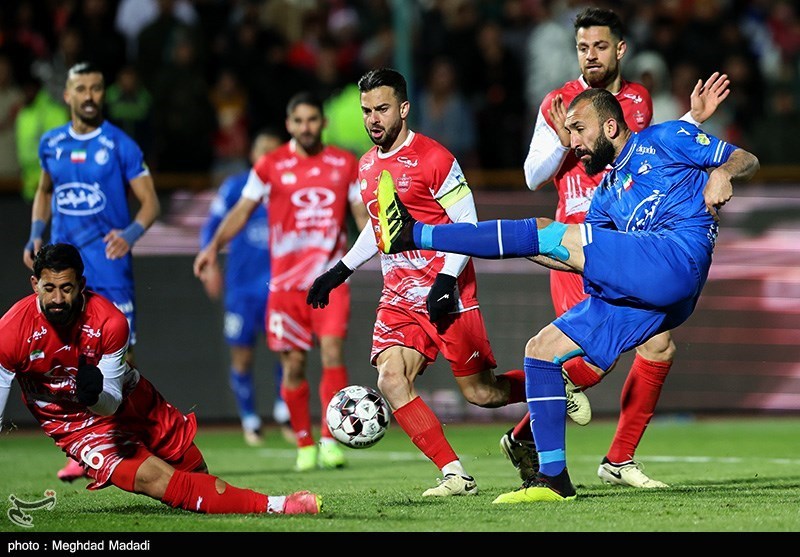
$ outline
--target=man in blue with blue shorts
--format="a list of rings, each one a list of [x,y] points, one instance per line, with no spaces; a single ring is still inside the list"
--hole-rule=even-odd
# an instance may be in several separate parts
[[[32,270],[34,257],[43,244],[44,232],[51,218],[50,243],[69,243],[79,250],[85,265],[87,287],[108,299],[126,316],[130,327],[129,349],[126,357],[133,366],[133,347],[136,341],[135,293],[131,249],[135,243],[155,221],[160,212],[160,206],[152,178],[139,146],[120,129],[104,119],[103,112],[105,85],[101,70],[89,63],[84,62],[73,65],[68,72],[64,95],[71,114],[70,122],[44,133],[39,143],[39,157],[42,170],[32,206],[32,221],[30,237],[23,251],[23,263]],[[70,460],[57,476],[64,481],[71,481],[84,475],[83,470],[76,462]],[[129,202],[131,192],[138,202],[139,208],[132,220]]]
[[[567,224],[543,218],[432,225],[417,223],[397,199],[393,187],[378,187],[379,222],[378,245],[385,254],[425,248],[491,259],[526,257],[551,269],[581,273],[589,297],[540,330],[526,345],[524,363],[527,399],[540,465],[539,473],[516,490],[496,497],[494,504],[573,500],[577,494],[567,472],[565,435],[566,397],[560,368],[566,360],[580,356],[597,371],[610,370],[620,355],[657,334],[679,326],[692,314],[707,278],[718,231],[718,211],[732,196],[732,182],[750,179],[759,168],[758,159],[752,154],[716,138],[683,121],[665,122],[634,133],[627,126],[619,103],[611,92],[593,87],[575,96],[568,109],[565,126],[570,133],[570,145],[591,176],[612,166],[596,191],[584,224]]]
[[[207,266],[200,277],[207,294],[216,301],[224,291],[224,337],[230,348],[230,362],[229,383],[236,402],[245,441],[249,446],[257,446],[263,443],[261,418],[257,410],[253,365],[257,338],[264,333],[271,270],[266,207],[259,205],[240,232],[230,242],[225,262],[224,280],[217,264]],[[238,201],[249,174],[249,168],[224,179],[209,207],[209,214],[200,231],[200,248],[205,248],[226,215]],[[294,444],[293,433],[289,424],[289,411],[279,394],[283,368],[277,360],[273,369],[276,391],[273,418],[282,428],[284,436]],[[249,160],[253,165],[263,155],[280,146],[285,140],[278,131],[262,130],[253,138]]]

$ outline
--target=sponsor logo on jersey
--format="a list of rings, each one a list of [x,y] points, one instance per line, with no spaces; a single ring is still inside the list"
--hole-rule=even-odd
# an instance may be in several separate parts
[[[277,170],[283,170],[291,168],[297,165],[298,161],[296,157],[291,158],[282,160],[277,162],[275,166]]]
[[[37,340],[41,338],[45,335],[47,334],[48,330],[43,326],[38,330],[33,332],[33,334],[26,341],[30,344],[33,340]]]
[[[324,163],[332,166],[336,166],[340,167],[346,165],[346,158],[342,157],[338,157],[328,154],[324,154],[322,159]]]
[[[413,168],[417,166],[418,164],[418,160],[416,159],[413,160],[405,156],[399,156],[398,158],[397,156],[397,161],[409,168]]]
[[[362,164],[359,168],[360,172],[365,172],[371,168],[374,164],[376,160],[372,159]]]
[[[87,156],[86,150],[71,151],[70,158],[71,162],[76,163],[85,163]]]
[[[654,155],[656,154],[656,150],[654,147],[650,146],[638,145],[635,151],[635,153],[639,155],[647,154]]]
[[[648,161],[644,161],[641,165],[637,171],[637,174],[642,175],[647,174],[652,168]]]
[[[60,160],[60,157],[63,151],[63,148],[59,147],[57,147],[56,150],[56,160]]]
[[[695,142],[699,144],[704,146],[708,146],[710,144],[710,140],[709,138],[706,134],[702,133],[698,133],[695,138]]]
[[[101,331],[93,329],[90,325],[86,324],[81,327],[81,331],[86,335],[91,338],[101,338]]]
[[[100,212],[105,208],[107,201],[106,195],[101,189],[99,184],[90,184],[75,182],[59,185],[54,192],[57,209],[62,214],[73,216],[83,216]]]
[[[691,135],[691,133],[687,131],[682,127],[675,133],[678,134],[683,134],[689,136]]]
[[[306,176],[309,177],[313,177],[320,176],[321,172],[320,168],[315,166],[310,169],[306,172]]]

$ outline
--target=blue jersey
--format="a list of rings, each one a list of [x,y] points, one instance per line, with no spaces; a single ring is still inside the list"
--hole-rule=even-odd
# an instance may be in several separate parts
[[[231,297],[252,296],[262,296],[266,298],[271,269],[268,238],[267,211],[263,204],[259,204],[243,229],[230,241],[225,266],[225,296],[228,301]],[[238,201],[249,174],[249,170],[230,177],[223,182],[211,204],[209,215],[201,230],[200,238],[201,248],[206,246],[224,217]]]
[[[39,156],[42,169],[51,176],[53,184],[50,242],[63,242],[72,244],[80,250],[84,261],[87,283],[92,289],[122,288],[133,290],[132,256],[130,252],[120,259],[110,260],[105,256],[105,235],[113,229],[124,229],[132,222],[128,200],[131,179],[150,173],[144,162],[142,151],[132,139],[106,120],[99,128],[87,134],[79,135],[67,124],[50,130],[42,136],[39,146]]]
[[[702,266],[709,265],[719,227],[706,209],[702,192],[709,177],[706,169],[719,166],[725,162],[736,147],[704,133],[698,127],[683,121],[671,121],[651,126],[633,134],[596,190],[585,221],[595,226],[627,232],[645,231],[654,232],[675,231],[671,236],[686,252],[687,256]]]

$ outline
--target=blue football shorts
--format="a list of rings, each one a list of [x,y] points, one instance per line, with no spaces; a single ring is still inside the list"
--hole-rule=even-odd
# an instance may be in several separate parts
[[[228,344],[232,346],[254,346],[259,335],[263,335],[265,328],[265,316],[268,296],[238,296],[230,295],[225,297],[224,336]]]

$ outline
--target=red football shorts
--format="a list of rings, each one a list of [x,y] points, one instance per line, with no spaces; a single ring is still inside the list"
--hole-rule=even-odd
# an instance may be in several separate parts
[[[373,343],[370,361],[374,367],[378,355],[391,346],[403,346],[414,349],[424,355],[428,365],[433,363],[440,352],[449,363],[454,376],[469,376],[497,366],[489,341],[482,315],[478,308],[446,317],[446,326],[441,333],[430,321],[427,313],[410,311],[381,303],[378,308],[373,334]]]
[[[267,343],[270,349],[277,352],[292,350],[310,351],[313,346],[314,335],[317,339],[326,336],[346,338],[350,314],[350,287],[346,283],[331,291],[328,305],[322,309],[315,309],[306,303],[307,291],[287,291],[271,292],[269,297],[266,321]]]
[[[184,467],[184,456],[191,451],[194,462],[187,465],[193,468],[200,464],[202,457],[194,447],[193,441],[197,430],[195,413],[184,414],[168,403],[148,380],[140,376],[139,382],[114,415],[106,417],[100,417],[93,423],[76,431],[52,435],[57,445],[75,459],[83,463],[89,476],[94,480],[86,489],[100,489],[112,483],[112,475],[119,464],[124,460],[136,461],[140,464],[150,456],[154,455],[173,465],[180,463]],[[118,487],[130,491],[132,487],[132,478],[128,478]],[[127,462],[126,469],[135,471],[139,465]]]

